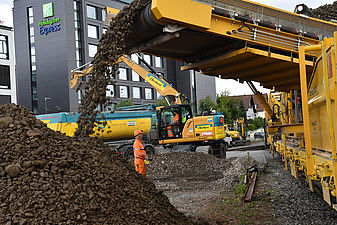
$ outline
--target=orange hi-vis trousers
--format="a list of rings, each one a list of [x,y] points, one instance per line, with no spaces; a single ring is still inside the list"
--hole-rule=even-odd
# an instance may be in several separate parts
[[[142,158],[136,157],[134,161],[135,168],[137,172],[143,175],[144,175],[145,178],[146,176],[146,169],[144,161],[144,158]]]

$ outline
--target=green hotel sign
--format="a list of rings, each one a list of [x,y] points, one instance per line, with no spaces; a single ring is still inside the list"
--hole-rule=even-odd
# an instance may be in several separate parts
[[[43,5],[43,16],[44,18],[51,17],[54,15],[53,3],[51,1],[50,3],[44,4]]]
[[[52,16],[54,16],[54,5],[51,1],[50,3],[43,4],[43,17],[44,19],[39,21],[39,27],[40,25],[39,31],[40,35],[44,35],[42,34],[48,35],[48,33],[59,31],[61,28],[60,29],[61,24],[60,22],[60,18],[56,18]],[[49,17],[53,17],[54,18],[49,18]]]

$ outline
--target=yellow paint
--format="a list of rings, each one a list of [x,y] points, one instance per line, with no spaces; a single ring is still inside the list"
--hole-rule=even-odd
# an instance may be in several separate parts
[[[194,120],[192,119],[188,119],[185,124],[182,134],[183,139],[189,138],[193,138],[195,137]]]
[[[177,22],[184,25],[190,25],[205,29],[210,27],[210,23],[212,8],[211,6],[189,0],[152,0],[152,4],[151,9],[154,16],[158,22],[163,23],[170,23]]]
[[[209,125],[196,125],[196,127],[195,131],[198,132],[208,131],[212,131],[212,127]]]
[[[145,77],[145,80],[149,83],[154,87],[157,89],[162,90],[160,91],[164,91],[165,87],[165,83],[163,82],[158,78],[151,74],[147,74],[149,75]]]
[[[249,23],[250,28],[253,29],[257,28],[262,33],[258,33],[255,40],[251,39],[252,34],[248,37],[240,35],[230,34],[227,33],[242,27],[242,22],[237,20],[213,14],[212,13],[212,6],[194,1],[190,0],[152,0],[152,4],[151,9],[155,19],[160,23],[164,24],[168,23],[178,25],[182,25],[194,29],[230,38],[238,39],[265,46],[293,52],[297,52],[296,42],[298,38],[301,38],[300,45],[315,45],[320,42],[317,40],[265,27],[259,26]],[[336,24],[310,18],[306,18],[306,24],[310,24],[315,29],[320,29],[320,27],[325,27],[330,31],[336,30]],[[284,19],[288,19],[289,23],[293,23],[297,24],[304,19],[300,15],[284,12],[282,15]],[[253,8],[254,13],[258,11],[263,10],[260,4],[254,2]],[[261,34],[271,34],[279,38],[267,38]],[[288,44],[280,42],[281,39],[287,41],[292,40],[294,44]],[[278,16],[273,14],[268,16],[278,21]],[[251,8],[241,9],[251,13]],[[241,30],[249,32],[251,31],[246,27]],[[265,10],[264,15],[267,14]],[[228,6],[231,4],[225,4]],[[311,54],[309,51],[307,54]],[[271,7],[263,6],[269,8]]]
[[[144,118],[146,119],[118,120],[113,120],[107,121],[107,125],[101,128],[103,129],[98,129],[98,127],[94,128],[94,132],[93,137],[99,137],[108,140],[133,139],[133,133],[135,129],[142,129],[145,135],[150,131],[151,127],[151,118]],[[56,131],[60,131],[68,136],[73,136],[78,126],[78,123],[47,123],[48,127]],[[45,123],[47,121],[41,120]],[[103,126],[102,124],[98,126]]]

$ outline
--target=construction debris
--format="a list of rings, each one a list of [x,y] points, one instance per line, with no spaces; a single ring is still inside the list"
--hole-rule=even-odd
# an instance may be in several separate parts
[[[156,190],[154,185],[139,175],[129,163],[112,149],[99,143],[93,139],[85,139],[71,138],[50,129],[42,122],[36,119],[33,114],[23,107],[11,104],[0,107],[0,224],[191,224],[190,220],[174,208],[160,191]]]

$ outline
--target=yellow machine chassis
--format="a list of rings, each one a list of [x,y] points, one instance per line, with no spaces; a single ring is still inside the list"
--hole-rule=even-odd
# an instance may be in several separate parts
[[[337,166],[336,143],[336,132],[335,134],[337,105],[335,102],[337,94],[336,77],[336,63],[335,59],[336,55],[337,32],[335,32],[334,38],[327,38],[318,45],[299,48],[299,59],[303,124],[294,124],[292,109],[282,109],[281,102],[288,102],[289,93],[280,93],[278,102],[273,94],[268,101],[270,105],[278,104],[281,110],[286,116],[279,119],[280,124],[270,124],[267,129],[268,135],[268,140],[272,153],[276,152],[282,155],[286,170],[290,169],[293,176],[298,178],[298,172],[302,171],[306,176],[310,189],[314,191],[313,181],[318,181],[321,183],[324,200],[335,209],[337,210],[336,203],[331,201],[331,196],[336,197],[337,191]],[[317,84],[313,83],[314,75],[308,76],[306,69],[305,55],[307,51],[314,51],[321,54],[321,57],[316,61],[315,76],[319,76],[323,83],[322,89],[319,97],[312,98],[313,92],[319,93]],[[328,125],[322,129],[327,130],[327,136],[323,133],[318,134],[321,141],[318,143],[312,136],[317,126],[323,126],[323,124],[315,125],[315,123],[321,123],[320,118],[316,118],[314,112],[322,108],[326,111],[323,115],[323,119]],[[308,80],[310,80],[309,85],[314,87],[308,88]],[[308,95],[312,95],[310,99]]]

